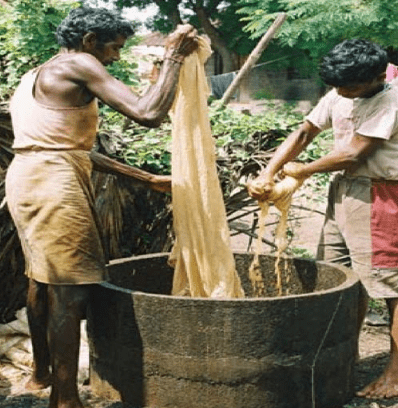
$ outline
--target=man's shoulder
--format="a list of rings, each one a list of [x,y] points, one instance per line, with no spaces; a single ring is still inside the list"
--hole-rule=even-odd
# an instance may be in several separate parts
[[[47,69],[57,71],[62,71],[66,72],[70,70],[74,70],[81,71],[88,70],[97,69],[102,66],[98,59],[90,54],[83,52],[77,52],[73,53],[61,53],[51,59],[41,66],[41,69]]]
[[[377,104],[378,105],[384,105],[390,109],[393,109],[398,110],[398,84],[393,85],[395,84],[388,83],[384,91],[377,95],[373,98],[373,102]]]
[[[320,109],[325,110],[325,109],[330,110],[340,106],[341,103],[345,101],[345,98],[342,98],[337,92],[335,88],[332,88],[326,92],[322,98],[321,98],[316,106],[316,108]]]
[[[69,66],[69,68],[79,68],[84,70],[89,69],[97,69],[103,66],[102,65],[97,58],[88,53],[82,52],[75,52],[77,53],[66,54],[62,56],[60,62],[66,66]]]
[[[50,81],[58,79],[59,80],[64,80],[76,82],[80,81],[85,82],[90,81],[91,78],[102,75],[104,68],[97,58],[96,58],[90,54],[82,52],[77,52],[75,53],[61,53],[53,59],[44,64],[41,68],[44,78]]]
[[[328,90],[321,99],[320,102],[322,101],[323,103],[334,104],[342,98],[337,92],[335,88],[331,88],[333,89]]]
[[[391,82],[387,84],[388,90],[388,92],[389,96],[394,97],[398,96],[398,81],[391,81]]]

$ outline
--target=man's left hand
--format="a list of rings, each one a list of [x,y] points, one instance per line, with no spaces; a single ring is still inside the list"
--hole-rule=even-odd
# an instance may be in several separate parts
[[[285,175],[293,177],[297,179],[299,179],[307,177],[307,176],[304,171],[305,167],[305,163],[293,162],[288,162],[283,166],[282,171],[282,175]]]

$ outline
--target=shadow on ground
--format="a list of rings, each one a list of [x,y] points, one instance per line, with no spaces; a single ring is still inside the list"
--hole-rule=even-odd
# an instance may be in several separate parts
[[[388,362],[389,356],[389,352],[382,352],[360,360],[356,366],[355,371],[355,390],[358,391],[379,377],[383,372],[384,368]],[[376,400],[378,399],[367,399],[355,397],[342,408],[372,408],[377,406],[381,408],[388,407],[398,407],[398,398]]]

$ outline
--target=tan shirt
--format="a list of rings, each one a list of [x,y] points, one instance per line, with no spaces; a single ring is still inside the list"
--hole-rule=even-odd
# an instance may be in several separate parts
[[[386,85],[385,89],[371,98],[360,98],[350,99],[340,96],[334,88],[324,96],[306,119],[322,130],[333,128],[336,150],[349,144],[355,133],[364,136],[385,139],[380,147],[354,172],[353,176],[361,176],[378,179],[398,180],[398,87]]]

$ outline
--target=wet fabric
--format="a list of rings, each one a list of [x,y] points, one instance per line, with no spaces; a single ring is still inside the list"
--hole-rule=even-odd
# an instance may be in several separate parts
[[[283,288],[281,272],[279,264],[282,253],[286,250],[288,243],[286,232],[287,232],[287,224],[288,214],[294,193],[304,182],[306,178],[296,178],[286,175],[283,179],[275,183],[266,201],[259,201],[258,204],[260,209],[259,214],[259,222],[258,235],[254,259],[249,269],[249,275],[254,291],[257,296],[262,296],[266,293],[263,279],[259,261],[259,256],[261,253],[263,236],[265,231],[266,221],[270,204],[274,204],[277,209],[281,212],[279,221],[275,233],[275,242],[277,250],[275,265],[275,270],[277,279],[276,286],[279,295],[283,295]],[[260,189],[264,187],[261,179],[251,181],[253,187],[256,185]],[[302,164],[296,163],[296,167]]]
[[[374,298],[398,298],[398,256],[397,221],[398,205],[398,182],[374,180],[365,177],[359,178],[349,177],[338,174],[331,183],[329,191],[328,206],[317,255],[317,259],[340,263],[352,268],[358,275],[369,295]]]
[[[181,69],[177,93],[171,112],[173,126],[172,135],[172,196],[174,227],[176,238],[170,261],[175,267],[173,287],[172,294],[177,295],[185,295],[195,297],[223,297],[230,298],[243,297],[243,293],[230,246],[230,235],[226,217],[225,207],[216,167],[215,148],[208,117],[207,99],[209,94],[204,68],[204,64],[212,52],[210,46],[206,39],[200,38],[199,50],[186,58]]]

